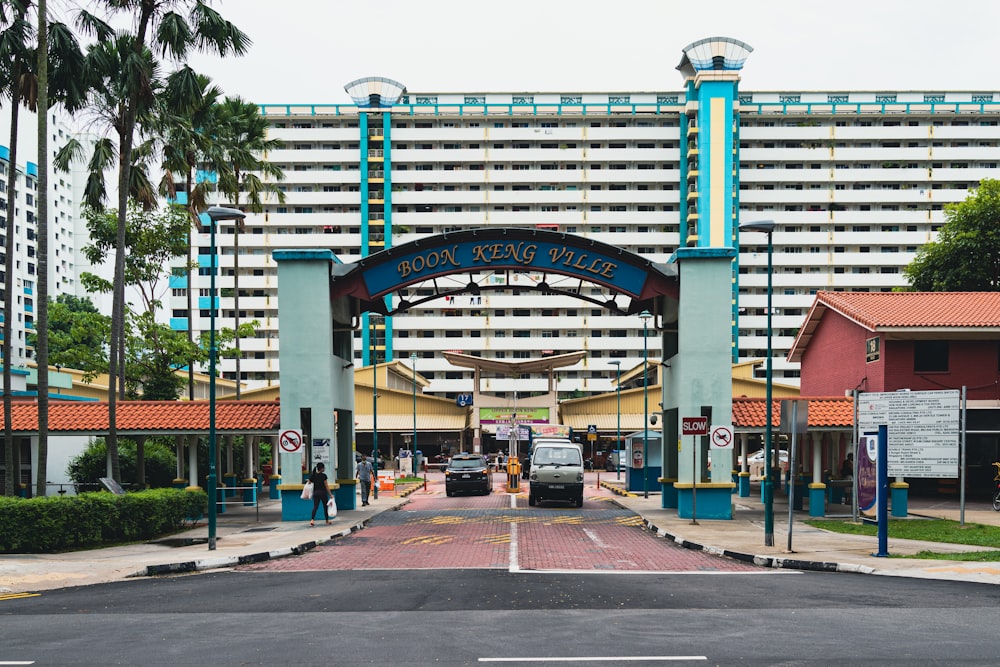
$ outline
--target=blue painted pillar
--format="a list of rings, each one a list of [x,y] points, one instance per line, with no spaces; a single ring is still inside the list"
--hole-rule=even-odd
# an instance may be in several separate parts
[[[808,485],[809,491],[809,516],[814,517],[825,517],[826,484],[820,483],[812,483]]]
[[[738,489],[738,493],[739,497],[750,497],[750,472],[739,472],[737,481]]]
[[[253,506],[256,504],[258,487],[256,478],[247,478],[242,480],[241,486],[244,487],[242,492],[243,506]]]
[[[281,476],[276,474],[270,476],[269,481],[269,499],[275,500],[281,498],[280,492],[278,488],[281,482]]]
[[[890,484],[891,510],[891,516],[899,518],[905,518],[908,514],[908,484],[904,482],[895,482]]]

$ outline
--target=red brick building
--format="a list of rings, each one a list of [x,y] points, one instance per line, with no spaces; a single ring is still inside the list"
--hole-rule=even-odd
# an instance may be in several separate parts
[[[801,391],[803,395],[845,395],[856,389],[863,392],[922,391],[966,388],[968,403],[967,437],[970,489],[984,488],[993,472],[989,462],[1000,459],[1000,293],[994,292],[819,292],[787,357],[801,363]]]
[[[969,400],[1000,400],[1000,293],[986,292],[923,293],[913,292],[819,292],[813,305],[789,353],[789,360],[801,362],[801,391],[803,395],[836,395],[856,389],[871,392],[884,392],[906,389],[914,391],[967,388]]]

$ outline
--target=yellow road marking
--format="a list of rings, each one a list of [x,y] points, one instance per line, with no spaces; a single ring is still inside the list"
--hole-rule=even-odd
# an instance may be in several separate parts
[[[429,535],[427,536],[421,536],[407,539],[402,542],[402,544],[407,545],[421,544],[426,545],[440,545],[449,543],[453,540],[453,536],[437,535]]]
[[[38,593],[10,593],[8,594],[0,594],[0,601],[7,600],[35,597],[42,595]]]
[[[640,526],[643,524],[643,520],[641,516],[633,516],[629,517],[624,517],[616,518],[615,522],[620,525],[633,526]]]
[[[481,538],[476,541],[480,543],[495,544],[505,544],[510,543],[510,534],[490,536]]]

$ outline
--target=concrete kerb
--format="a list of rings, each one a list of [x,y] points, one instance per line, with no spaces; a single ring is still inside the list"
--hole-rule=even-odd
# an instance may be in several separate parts
[[[667,539],[684,548],[722,557],[726,557],[768,568],[865,574],[875,574],[876,570],[872,567],[853,563],[845,563],[830,561],[816,561],[793,558],[788,558],[748,553],[711,545],[704,545],[682,537],[658,526],[646,517],[642,517],[645,527],[651,532],[662,538]],[[621,507],[642,514],[633,507],[629,507],[616,500],[612,500]]]
[[[126,578],[134,578],[180,574],[233,567],[291,556],[301,555],[327,542],[347,536],[364,528],[375,515],[371,515],[332,534],[328,537],[309,541],[293,546],[249,554],[204,559],[147,566],[126,576]],[[398,491],[398,497],[407,499],[406,502],[386,508],[381,511],[396,510],[408,501],[409,496],[424,485],[420,483],[413,483]]]

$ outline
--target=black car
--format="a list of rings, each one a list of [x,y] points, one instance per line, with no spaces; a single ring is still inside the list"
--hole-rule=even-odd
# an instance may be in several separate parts
[[[446,496],[452,496],[459,492],[477,492],[483,495],[490,494],[492,487],[492,479],[486,459],[482,455],[463,453],[452,457],[445,470]]]

